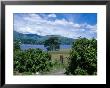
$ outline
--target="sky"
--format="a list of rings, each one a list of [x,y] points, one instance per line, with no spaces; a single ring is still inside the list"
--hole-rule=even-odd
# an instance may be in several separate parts
[[[27,34],[35,34],[43,36],[50,35],[59,35],[61,36],[75,39],[79,37],[92,38],[97,38],[97,14],[95,13],[14,13],[14,31],[16,31],[20,33]]]

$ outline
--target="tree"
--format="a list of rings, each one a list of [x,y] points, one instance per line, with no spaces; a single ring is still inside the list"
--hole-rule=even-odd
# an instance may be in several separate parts
[[[70,54],[69,60],[70,59],[68,68],[67,69],[66,74],[81,75],[92,75],[97,73],[97,40],[95,39],[91,39],[91,40],[84,38],[80,38],[78,39],[73,43],[72,50]]]
[[[20,48],[20,43],[21,45],[20,41],[16,40],[14,42],[14,50],[19,50]]]
[[[59,49],[60,47],[60,45],[58,37],[50,37],[49,39],[45,40],[44,45],[47,49],[48,50],[52,51],[55,50]]]

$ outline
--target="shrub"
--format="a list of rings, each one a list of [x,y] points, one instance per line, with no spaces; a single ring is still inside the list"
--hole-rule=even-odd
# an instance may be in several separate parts
[[[14,50],[19,50],[20,48],[20,41],[14,40]]]
[[[95,39],[91,39],[91,40],[84,38],[80,38],[78,39],[73,43],[72,50],[70,54],[69,61],[69,65],[66,71],[66,74],[81,75],[88,75],[86,74],[91,75],[96,74],[97,70],[97,40]]]
[[[44,72],[49,71],[52,66],[51,60],[51,56],[47,53],[42,51],[43,50],[37,49],[29,49],[24,51],[18,50],[14,51],[14,70],[20,72],[20,73],[25,72],[29,72],[33,73],[40,72]]]

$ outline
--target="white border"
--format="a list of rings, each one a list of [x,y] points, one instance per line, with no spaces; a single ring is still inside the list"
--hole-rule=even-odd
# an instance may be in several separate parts
[[[6,84],[106,84],[106,6],[104,5],[69,5],[6,5],[5,12],[5,18],[6,16],[5,23],[5,42],[6,42],[5,47],[5,56],[6,54],[5,63],[5,72],[6,70],[5,77],[6,77],[5,80]],[[98,61],[98,75],[96,76],[13,76],[13,13],[97,13],[97,30],[98,50],[97,54],[99,55],[97,57]]]

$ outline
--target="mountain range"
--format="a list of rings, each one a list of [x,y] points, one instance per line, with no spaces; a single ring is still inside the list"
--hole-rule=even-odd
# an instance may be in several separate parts
[[[58,37],[58,38],[60,42],[60,44],[65,45],[71,45],[74,40],[75,39],[65,37],[58,35],[49,35],[43,36],[35,34],[23,34],[15,31],[13,32],[14,34],[13,33],[14,40],[20,41],[22,44],[44,44],[44,41],[51,37]]]

